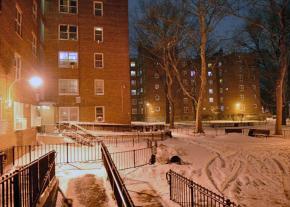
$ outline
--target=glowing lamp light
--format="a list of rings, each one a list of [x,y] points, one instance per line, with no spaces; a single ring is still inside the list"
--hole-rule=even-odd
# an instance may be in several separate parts
[[[146,106],[149,107],[150,105],[150,103],[146,103]]]
[[[240,109],[241,105],[240,103],[236,103],[236,108],[239,109]]]
[[[33,77],[29,80],[29,84],[34,88],[38,88],[43,85],[43,81],[42,78],[38,77],[39,76],[35,76]]]

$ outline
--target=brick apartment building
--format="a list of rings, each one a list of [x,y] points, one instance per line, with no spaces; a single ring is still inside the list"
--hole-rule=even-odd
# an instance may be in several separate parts
[[[108,0],[104,1],[84,0],[0,0],[0,131],[1,148],[7,145],[18,145],[30,143],[35,140],[36,126],[40,125],[40,116],[42,125],[53,124],[60,121],[104,122],[109,123],[128,124],[131,120],[129,60],[128,33],[128,0]],[[33,75],[42,75],[44,83],[41,89],[33,90],[26,81]]]
[[[36,127],[38,123],[37,104],[35,95],[37,92],[29,86],[28,81],[31,76],[38,75],[38,66],[39,60],[37,44],[38,45],[39,28],[38,28],[39,16],[37,12],[39,9],[36,1],[28,0],[14,1],[16,0],[2,0],[0,3],[0,144],[0,148],[4,148],[13,145],[24,145],[35,141]]]
[[[239,53],[233,54],[219,54],[208,62],[208,71],[207,93],[204,102],[203,115],[205,120],[215,120],[219,119],[230,120],[242,120],[259,119],[262,112],[262,107],[260,99],[259,76],[258,68],[253,54]],[[131,74],[135,70],[144,75],[138,79],[142,81],[142,87],[135,89],[138,93],[138,98],[143,100],[143,104],[132,104],[132,120],[143,120],[152,122],[165,121],[166,108],[168,109],[165,93],[165,88],[162,74],[155,64],[144,60],[137,63],[138,69],[131,68]],[[174,84],[175,116],[176,121],[190,121],[194,120],[195,112],[194,106],[192,100],[185,95],[178,84]],[[185,70],[180,71],[182,78],[183,85],[193,94],[197,97],[198,87],[198,67],[188,66]],[[136,96],[132,96],[132,103],[136,103]],[[132,91],[132,95],[136,92]]]
[[[128,28],[128,0],[108,0],[104,1],[82,0],[51,0],[45,2],[45,11],[43,15],[44,27],[44,33],[43,72],[45,78],[44,105],[50,104],[55,107],[50,107],[50,118],[46,117],[43,121],[47,124],[51,122],[60,121],[103,122],[109,123],[128,124],[131,120],[130,89],[129,63]],[[56,115],[53,121],[53,114]],[[44,114],[48,115],[47,110]]]

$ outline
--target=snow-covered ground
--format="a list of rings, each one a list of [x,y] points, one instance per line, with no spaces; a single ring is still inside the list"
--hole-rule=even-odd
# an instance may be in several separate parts
[[[157,197],[162,202],[164,206],[177,206],[169,200],[169,189],[165,175],[168,170],[171,169],[191,179],[205,187],[236,202],[242,206],[253,207],[251,206],[268,207],[283,207],[290,206],[290,139],[284,139],[276,137],[264,138],[252,138],[238,134],[223,135],[217,136],[213,134],[209,135],[190,135],[174,134],[174,138],[159,143],[157,158],[157,164],[129,170],[123,172],[124,178],[128,184],[129,191],[140,191],[144,184],[155,192]],[[185,163],[182,165],[170,164],[166,164],[168,159],[174,155],[179,155]],[[132,185],[133,180],[137,185]]]

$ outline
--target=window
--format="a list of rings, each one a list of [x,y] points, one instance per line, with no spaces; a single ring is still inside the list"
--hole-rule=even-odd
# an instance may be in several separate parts
[[[154,78],[157,79],[159,79],[160,76],[159,75],[156,71],[154,74]]]
[[[72,25],[62,24],[60,25],[59,26],[59,39],[62,40],[77,40],[78,38],[78,29],[76,25]]]
[[[221,94],[223,94],[223,88],[219,88],[220,95]]]
[[[210,97],[212,98],[209,98],[209,102],[212,103],[214,102],[214,98]]]
[[[132,99],[132,105],[137,105],[137,99]]]
[[[104,95],[104,80],[99,79],[95,79],[94,83],[95,81],[95,95]]]
[[[97,16],[103,16],[103,2],[98,1],[94,1],[94,15]]]
[[[132,108],[132,114],[135,115],[137,114],[137,108]]]
[[[94,40],[98,42],[99,44],[99,42],[103,42],[103,28],[101,27],[95,27],[94,29],[95,35]]]
[[[94,57],[95,55],[95,68],[103,68],[104,66],[104,57],[103,53],[95,53]]]
[[[190,75],[191,73],[191,77],[194,77],[195,75],[195,71],[191,71]]]
[[[160,87],[160,85],[159,84],[155,84],[155,88],[157,91]]]
[[[156,107],[155,108],[155,112],[160,112],[160,107],[158,106]]]
[[[189,107],[184,107],[184,112],[185,114],[189,113],[190,110]]]
[[[136,63],[135,62],[131,62],[130,65],[130,67],[135,67],[136,65]]]
[[[18,35],[22,36],[22,12],[18,5],[16,7],[16,11],[15,26],[15,30]]]
[[[240,74],[239,77],[240,82],[243,82],[244,78],[243,74]]]
[[[183,70],[183,75],[186,76],[187,75],[187,71],[185,70]]]
[[[208,76],[210,77],[214,76],[213,75],[212,71],[208,71]]]
[[[222,66],[222,62],[219,62],[218,65],[218,67],[221,67]]]
[[[213,80],[209,80],[209,84],[212,85],[213,84]]]
[[[18,80],[21,78],[22,61],[21,56],[19,54],[15,53],[14,59],[15,75],[15,79]]]
[[[27,128],[27,121],[25,117],[24,119],[24,105],[23,103],[15,102],[14,103],[14,130],[23,130]]]
[[[221,111],[224,111],[225,109],[226,108],[222,105],[220,108]]]
[[[37,20],[37,10],[38,6],[36,0],[33,0],[32,11],[32,13],[34,20]]]
[[[137,90],[133,89],[135,90],[131,90],[131,95],[134,95],[132,96],[137,95]]]
[[[32,32],[32,51],[33,55],[35,55],[36,57],[37,53],[37,38],[34,32]]]
[[[257,89],[256,85],[252,85],[254,91],[255,90]]]
[[[209,94],[213,94],[214,92],[214,90],[213,89],[209,89]]]
[[[219,79],[220,84],[224,83],[223,82],[223,79]]]
[[[76,0],[59,0],[59,10],[61,13],[65,13],[76,14],[78,11],[78,5],[77,7],[78,1]]]
[[[244,91],[244,85],[240,85],[239,88],[241,92]]]
[[[245,96],[244,98],[244,94],[240,94],[240,99],[243,100],[244,100]]]
[[[39,113],[37,109],[37,106],[31,105],[31,109],[30,107],[31,113],[31,117],[30,115],[31,119],[31,127],[33,127],[40,126],[41,124]]]
[[[224,97],[220,97],[220,102],[223,103],[224,101]]]
[[[155,95],[155,101],[159,101],[160,100],[160,96],[159,95]]]
[[[105,120],[105,107],[103,106],[96,106],[95,110],[96,114],[95,113],[96,117],[96,122],[104,122]]]
[[[75,122],[79,121],[79,107],[59,107],[59,121],[62,122]]]
[[[189,104],[189,99],[187,98],[183,98],[183,102],[185,105]]]
[[[59,79],[59,95],[77,95],[79,94],[78,81],[77,79]]]
[[[77,68],[78,66],[78,52],[73,52],[61,51],[63,52],[59,52],[59,68]]]
[[[2,100],[2,96],[0,96],[0,121],[3,120],[3,111]],[[1,4],[1,0],[0,2]]]
[[[211,68],[212,67],[212,63],[208,63],[208,68]]]
[[[136,86],[136,82],[137,84],[136,80],[131,80],[131,86]]]
[[[130,75],[131,73],[131,77],[135,77],[136,75],[136,71],[132,70],[131,69]]]

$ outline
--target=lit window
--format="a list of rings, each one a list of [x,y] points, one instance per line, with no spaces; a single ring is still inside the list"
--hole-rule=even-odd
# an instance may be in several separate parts
[[[78,30],[76,25],[72,25],[62,24],[60,25],[59,26],[59,39],[62,40],[77,40],[78,38]]]
[[[219,79],[219,81],[222,85],[223,82],[223,79]]]
[[[223,88],[219,88],[220,95],[221,94],[223,93]]]
[[[79,107],[59,107],[59,121],[62,122],[66,122],[79,121]]]
[[[131,90],[131,95],[137,95],[137,90],[133,89],[135,90]]]
[[[94,1],[94,15],[97,16],[103,16],[103,2],[98,1]]]
[[[22,62],[21,56],[19,54],[15,53],[14,57],[14,61],[15,75],[15,79],[18,80],[21,78]]]
[[[37,10],[38,6],[36,0],[33,0],[32,11],[33,16],[34,20],[37,20]]]
[[[77,68],[78,66],[78,54],[77,52],[73,52],[61,51],[63,52],[59,52],[59,68]]]
[[[130,65],[131,67],[135,67],[136,65],[136,63],[135,62],[131,62]]]
[[[218,65],[220,68],[222,66],[222,62],[219,62]]]
[[[95,110],[96,114],[95,113],[96,117],[96,122],[104,122],[105,120],[105,107],[103,106],[96,106]]]
[[[213,75],[212,71],[208,71],[208,76],[210,77],[214,76]]]
[[[212,63],[208,63],[208,68],[211,68],[212,67]]]
[[[95,60],[95,68],[103,68],[104,66],[104,54],[102,53],[96,53],[94,54]]]
[[[32,52],[36,57],[37,53],[37,38],[34,32],[32,32]]]
[[[214,92],[214,90],[213,89],[209,89],[209,94],[213,94]]]
[[[78,95],[79,93],[78,80],[76,79],[59,79],[59,95]]]
[[[100,79],[96,79],[94,80],[95,86],[95,95],[104,95],[104,80]]]
[[[160,96],[159,95],[155,95],[155,101],[159,101],[160,100]]]
[[[77,0],[59,0],[59,10],[61,13],[65,13],[76,14],[78,10],[77,6],[78,2]]]
[[[157,91],[160,87],[160,85],[159,84],[155,84],[155,88]]]
[[[103,42],[103,28],[101,27],[96,27],[94,28],[95,34],[95,41],[99,42]]]
[[[194,77],[195,75],[195,71],[191,71],[191,77]]]
[[[224,111],[225,109],[223,105],[220,107],[221,111]]]
[[[212,103],[214,102],[214,98],[210,97],[212,98],[209,98],[209,102]]]
[[[15,26],[15,30],[18,35],[22,36],[22,12],[18,5],[16,7],[16,11]]]
[[[135,77],[136,75],[136,71],[132,70],[131,70],[130,74],[131,72],[131,77]]]

